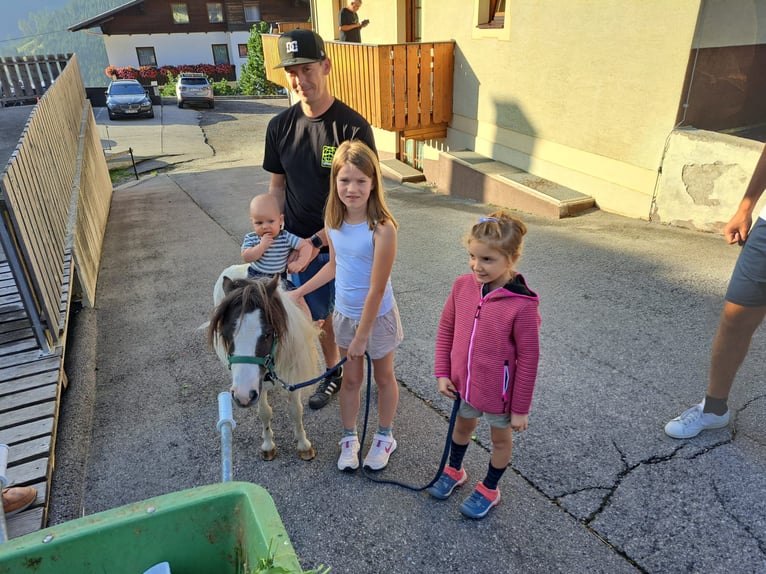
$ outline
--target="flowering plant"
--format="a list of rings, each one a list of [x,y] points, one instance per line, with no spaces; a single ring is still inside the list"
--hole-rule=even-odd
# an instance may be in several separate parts
[[[119,79],[135,79],[147,83],[151,81],[156,81],[161,85],[167,82],[169,74],[175,78],[182,72],[188,72],[203,73],[213,81],[234,79],[234,66],[230,64],[217,64],[217,65],[201,63],[193,65],[163,66],[159,68],[152,66],[142,66],[137,69],[131,66],[123,67],[118,67],[111,65],[107,66],[104,71],[107,76],[111,78],[117,77]]]

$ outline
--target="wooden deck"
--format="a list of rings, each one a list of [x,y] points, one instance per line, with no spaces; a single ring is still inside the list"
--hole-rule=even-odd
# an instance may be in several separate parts
[[[8,476],[12,484],[34,486],[37,490],[37,500],[30,508],[6,519],[9,537],[13,538],[45,528],[47,518],[48,492],[53,469],[59,400],[66,381],[63,367],[64,345],[56,353],[46,353],[38,346],[5,255],[0,252],[0,443],[9,445]],[[68,290],[64,291],[61,310],[64,314],[68,306]],[[67,261],[68,278],[71,261]]]

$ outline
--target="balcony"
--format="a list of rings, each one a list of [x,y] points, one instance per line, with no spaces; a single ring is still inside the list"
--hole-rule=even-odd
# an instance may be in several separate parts
[[[332,94],[364,116],[374,127],[398,133],[403,138],[418,140],[446,137],[446,132],[452,113],[454,41],[394,44],[365,44],[326,42],[326,50],[332,62],[333,70],[329,77],[329,87]],[[274,68],[279,62],[277,44],[278,35],[262,35],[267,79],[289,90],[283,70]]]

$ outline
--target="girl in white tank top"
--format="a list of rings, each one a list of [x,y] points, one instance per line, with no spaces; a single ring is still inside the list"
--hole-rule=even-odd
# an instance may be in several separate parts
[[[361,141],[351,140],[341,144],[336,151],[331,168],[331,189],[325,211],[325,222],[331,259],[313,278],[289,294],[294,297],[304,296],[334,278],[336,296],[332,324],[341,356],[347,358],[343,370],[343,381],[339,394],[343,433],[338,468],[343,471],[352,471],[358,468],[360,446],[357,433],[357,422],[360,405],[360,392],[364,377],[365,353],[371,357],[375,381],[378,387],[378,428],[363,464],[367,469],[378,470],[384,468],[398,445],[392,434],[393,419],[398,405],[399,391],[393,367],[395,350],[403,339],[401,323],[391,284],[390,277],[396,254],[398,224],[386,205],[379,162],[374,152]]]

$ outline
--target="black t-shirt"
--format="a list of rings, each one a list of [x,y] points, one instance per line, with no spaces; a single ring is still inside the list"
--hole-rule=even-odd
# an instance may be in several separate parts
[[[300,103],[293,105],[270,120],[267,128],[263,167],[268,172],[286,175],[285,214],[285,229],[300,237],[307,238],[324,227],[324,208],[330,189],[330,176],[332,160],[336,149],[343,141],[355,139],[362,140],[377,154],[372,129],[366,119],[342,102],[336,99],[330,108],[319,118],[309,118],[303,113]]]
[[[339,27],[342,26],[359,23],[359,18],[357,13],[344,7],[339,14]],[[355,28],[345,32],[340,30],[339,41],[361,43],[361,28]]]

